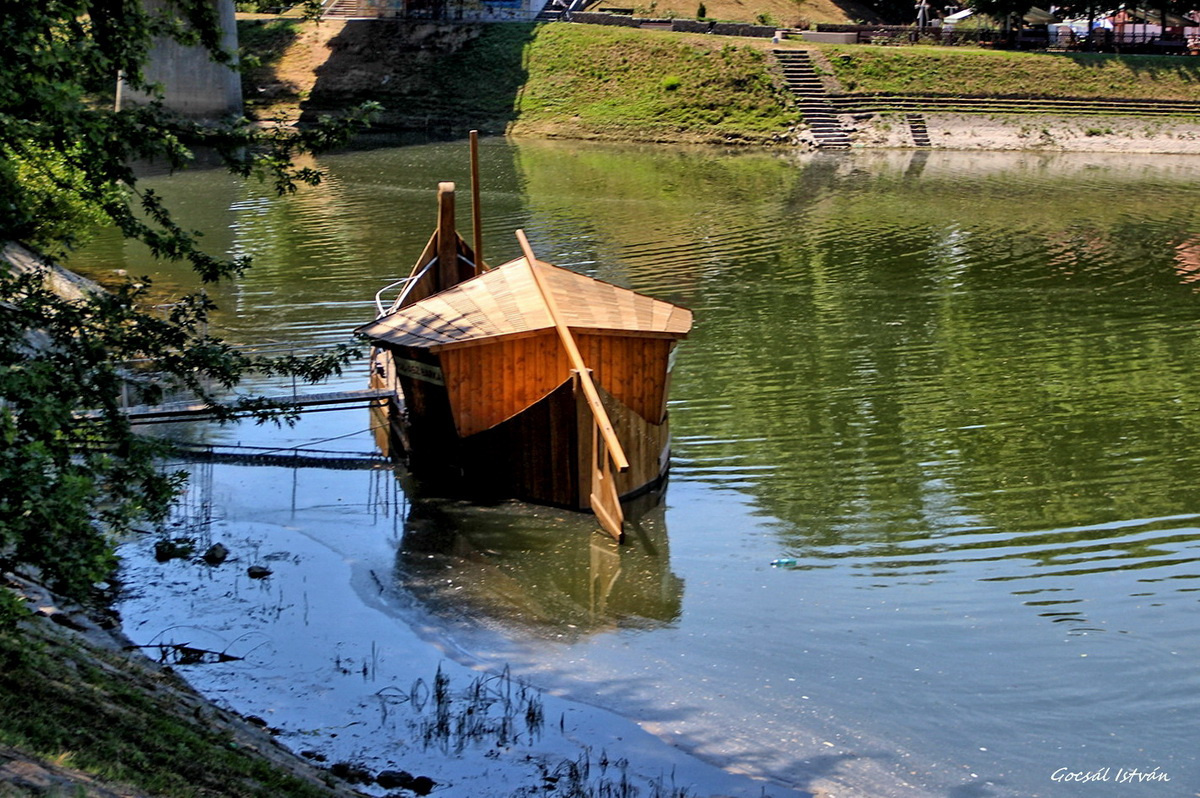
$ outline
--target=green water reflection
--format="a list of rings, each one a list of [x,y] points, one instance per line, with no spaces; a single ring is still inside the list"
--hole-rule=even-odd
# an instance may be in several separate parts
[[[1023,548],[1095,540],[1107,522],[1186,515],[1200,507],[1192,457],[1200,426],[1196,373],[1198,244],[1196,167],[1133,165],[1112,170],[1060,157],[1008,156],[991,172],[953,156],[892,155],[794,163],[769,155],[687,163],[687,155],[605,152],[560,163],[554,149],[520,150],[535,210],[560,219],[566,207],[604,235],[614,262],[600,271],[692,304],[699,320],[674,383],[677,477],[737,485],[753,495],[764,511],[793,525],[784,540],[799,553],[830,555],[910,556],[910,542],[952,535],[965,518],[1020,536]],[[1127,557],[1156,557],[1151,541],[1131,541]],[[1003,554],[1002,543],[970,544]]]

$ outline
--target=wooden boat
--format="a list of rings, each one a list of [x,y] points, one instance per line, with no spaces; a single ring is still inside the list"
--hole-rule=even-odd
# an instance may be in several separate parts
[[[624,521],[620,501],[656,486],[666,475],[669,443],[667,397],[675,347],[691,328],[691,311],[537,260],[521,230],[516,232],[525,256],[490,269],[475,254],[480,249],[477,219],[474,249],[454,230],[454,184],[439,185],[437,228],[390,308],[377,298],[380,316],[357,331],[373,343],[371,387],[393,389],[398,397],[384,412],[389,445],[404,448],[413,476],[441,487],[449,480],[455,492],[484,497],[504,497],[594,512],[605,530],[620,540]]]

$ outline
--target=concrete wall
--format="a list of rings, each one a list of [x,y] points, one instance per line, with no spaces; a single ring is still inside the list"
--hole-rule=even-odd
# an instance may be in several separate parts
[[[147,81],[163,86],[165,106],[191,118],[213,119],[242,114],[242,93],[239,73],[228,66],[213,62],[205,49],[198,47],[184,47],[171,40],[158,40],[152,49],[144,71]],[[222,48],[236,56],[238,44],[233,0],[211,0],[217,9],[223,33]],[[132,91],[123,83],[118,87],[117,106],[121,107],[148,102],[149,97],[143,93]],[[144,0],[149,11],[157,11],[163,7],[162,0]]]
[[[853,33],[829,32],[803,31],[800,35],[801,39],[805,41],[844,44],[855,44],[857,40],[857,34]]]

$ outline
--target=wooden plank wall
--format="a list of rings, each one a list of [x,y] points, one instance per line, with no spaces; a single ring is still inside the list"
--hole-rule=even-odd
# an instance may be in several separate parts
[[[666,413],[666,372],[669,353],[674,340],[667,338],[604,335],[576,331],[576,340],[584,360],[592,369],[597,384],[652,425],[661,422]]]
[[[513,416],[548,394],[570,376],[569,362],[555,332],[549,330],[527,336],[501,338],[482,345],[443,349],[440,356],[459,434],[465,437],[485,430]],[[665,417],[667,392],[666,367],[673,340],[665,338],[601,335],[576,332],[576,339],[585,362],[592,368],[595,382],[650,423],[658,423]]]
[[[570,377],[568,363],[555,331],[550,330],[526,337],[505,337],[482,345],[442,350],[441,355],[448,390],[455,414],[455,419],[459,434],[465,437],[483,431],[515,415],[544,397]]]
[[[566,381],[525,411],[463,441],[464,476],[470,482],[469,491],[482,495],[491,494],[575,509],[590,509],[588,497],[592,487],[591,459],[594,453],[591,418],[588,406],[575,395],[572,379]],[[600,388],[601,397],[630,460],[629,471],[612,474],[618,495],[624,497],[656,482],[664,474],[669,438],[669,424],[652,425]]]

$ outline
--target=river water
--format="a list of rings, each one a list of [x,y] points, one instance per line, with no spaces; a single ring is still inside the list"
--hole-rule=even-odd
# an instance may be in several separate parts
[[[512,229],[525,228],[539,257],[692,308],[697,325],[680,350],[672,390],[673,462],[662,504],[642,509],[627,547],[614,548],[586,517],[522,506],[478,507],[423,499],[402,473],[218,465],[197,468],[184,519],[276,566],[268,585],[180,563],[155,564],[145,539],[125,546],[131,593],[122,605],[131,637],[160,642],[169,626],[247,649],[245,662],[194,669],[196,684],[243,711],[276,712],[296,748],[316,733],[312,695],[270,696],[270,665],[290,657],[318,684],[322,667],[373,674],[389,635],[477,672],[510,672],[562,699],[608,709],[706,762],[763,780],[748,789],[696,770],[689,794],[826,791],[840,796],[1191,796],[1200,786],[1200,371],[1200,160],[1180,156],[892,151],[806,154],[495,140],[482,142],[485,257],[494,262],[519,255]],[[255,255],[256,267],[218,293],[217,327],[232,340],[307,347],[340,341],[372,316],[374,290],[405,274],[433,228],[435,183],[456,179],[468,209],[466,147],[460,143],[377,147],[319,158],[326,184],[283,199],[214,171],[156,181],[214,249]],[[154,430],[201,441],[365,451],[372,445],[365,410],[308,415],[296,428],[182,425]],[[83,270],[152,271],[163,296],[190,282],[184,272],[150,264],[137,248],[105,236],[73,263]],[[237,603],[251,619],[217,621],[219,603]],[[383,744],[366,736],[350,752],[369,761]],[[366,375],[352,369],[335,387],[361,387]]]

